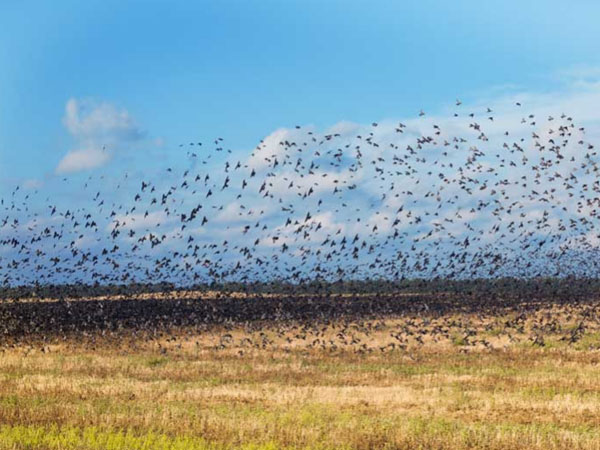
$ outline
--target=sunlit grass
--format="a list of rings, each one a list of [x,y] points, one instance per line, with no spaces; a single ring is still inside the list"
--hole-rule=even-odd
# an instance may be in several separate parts
[[[0,449],[208,449],[250,448],[373,449],[434,449],[600,449],[600,352],[596,350],[599,328],[589,321],[586,332],[572,345],[564,339],[567,326],[545,334],[545,345],[535,344],[531,338],[543,325],[533,314],[511,331],[511,341],[500,326],[505,319],[456,315],[446,319],[395,318],[350,327],[343,339],[361,339],[355,347],[312,345],[314,339],[333,343],[342,326],[316,327],[314,332],[289,328],[282,331],[266,326],[250,335],[243,327],[218,328],[201,333],[183,329],[154,340],[139,339],[132,350],[131,340],[96,340],[92,350],[86,340],[47,343],[43,352],[36,346],[21,345],[5,350],[0,357]],[[389,335],[407,327],[413,331],[407,335],[405,348],[388,350]],[[431,329],[444,325],[447,338],[434,340]],[[257,343],[264,336],[272,343],[250,347],[243,341],[248,335]],[[219,345],[224,331],[232,336],[228,345]],[[414,332],[423,337],[422,345],[415,341]],[[490,340],[491,348],[480,344],[482,339]],[[363,341],[370,346],[364,352]]]

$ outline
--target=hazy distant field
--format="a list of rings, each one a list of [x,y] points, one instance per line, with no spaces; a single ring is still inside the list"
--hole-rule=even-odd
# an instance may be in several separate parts
[[[219,324],[175,326],[150,320],[147,329],[126,326],[128,318],[103,330],[86,330],[43,338],[42,334],[13,338],[5,333],[0,361],[0,449],[50,448],[54,449],[247,448],[392,448],[585,449],[600,448],[600,327],[596,316],[598,303],[589,301],[566,304],[549,301],[525,305],[440,308],[433,303],[418,303],[404,311],[398,306],[391,314],[367,314],[365,321],[351,315],[281,321],[228,319]],[[310,309],[302,298],[296,298],[300,308]],[[66,309],[75,310],[75,302]]]

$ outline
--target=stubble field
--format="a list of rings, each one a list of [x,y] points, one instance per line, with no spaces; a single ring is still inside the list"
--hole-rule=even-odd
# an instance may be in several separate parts
[[[600,449],[600,324],[597,314],[599,303],[592,300],[484,301],[435,296],[331,296],[327,298],[268,296],[226,296],[178,294],[173,298],[154,296],[131,299],[56,300],[6,300],[0,303],[3,332],[0,360],[0,449],[133,449],[278,448],[501,449]]]

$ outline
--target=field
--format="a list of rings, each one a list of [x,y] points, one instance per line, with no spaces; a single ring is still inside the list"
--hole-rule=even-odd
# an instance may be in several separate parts
[[[175,293],[168,295],[142,295],[132,298],[103,297],[62,300],[36,298],[0,301],[2,348],[0,355],[0,449],[147,449],[270,448],[509,449],[600,449],[600,326],[597,300],[546,298],[534,300],[510,299],[482,301],[479,297],[431,294],[342,295],[312,296]]]

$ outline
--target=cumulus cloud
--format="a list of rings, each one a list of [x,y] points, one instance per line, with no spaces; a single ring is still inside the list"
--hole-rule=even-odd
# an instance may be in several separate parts
[[[59,163],[56,169],[56,172],[61,174],[75,172],[83,170],[87,170],[102,166],[110,160],[110,153],[104,148],[99,149],[97,148],[92,147],[82,150],[74,150],[67,153]]]
[[[132,214],[126,215],[120,214],[115,216],[113,223],[107,225],[107,230],[110,230],[114,229],[114,224],[119,223],[121,228],[129,230],[135,230],[156,228],[157,226],[171,223],[174,220],[168,216],[163,210],[155,211],[148,214]]]
[[[29,190],[39,189],[43,184],[43,182],[37,179],[28,179],[24,181],[22,185],[24,189]]]
[[[67,101],[65,108],[65,114],[63,118],[63,124],[77,143],[77,148],[68,152],[61,160],[56,168],[56,173],[62,174],[94,169],[102,166],[109,162],[114,152],[125,147],[125,146],[141,139],[145,136],[126,109],[119,109],[115,106],[106,102],[98,102],[87,99],[82,100],[72,98]]]

